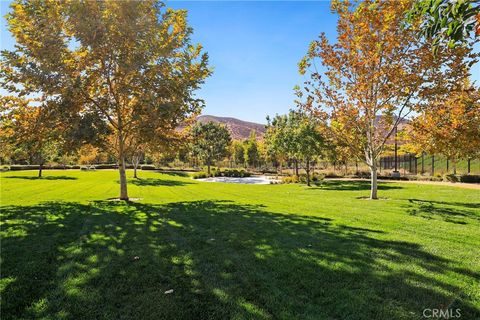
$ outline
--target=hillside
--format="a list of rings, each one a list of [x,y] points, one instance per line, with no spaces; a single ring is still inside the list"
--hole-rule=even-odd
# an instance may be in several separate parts
[[[265,125],[257,123],[249,122],[229,117],[220,117],[208,115],[202,115],[197,118],[198,121],[203,123],[212,122],[218,123],[225,124],[230,131],[233,139],[240,140],[248,139],[249,135],[252,130],[256,131],[257,139],[262,139],[264,135],[265,131]]]

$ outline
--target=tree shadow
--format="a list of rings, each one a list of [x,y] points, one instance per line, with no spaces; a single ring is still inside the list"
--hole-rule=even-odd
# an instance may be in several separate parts
[[[331,180],[324,180],[321,186],[313,187],[308,190],[314,190],[321,189],[325,190],[346,191],[357,191],[370,190],[371,186],[370,187],[370,182],[366,181],[353,181]],[[378,186],[378,190],[402,189],[402,187],[397,185],[391,185],[387,182],[381,182]]]
[[[12,179],[16,179],[33,180],[78,180],[78,178],[77,177],[65,176],[44,176],[40,177],[36,176],[6,176],[2,178]]]
[[[458,224],[467,224],[470,220],[480,221],[480,217],[479,213],[469,209],[470,208],[478,208],[467,203],[434,201],[428,200],[408,199],[409,203],[407,211],[410,215],[421,217],[427,219],[437,219],[439,218],[447,222]],[[464,207],[468,209],[459,209],[458,206]]]
[[[189,174],[187,172],[179,171],[165,171],[159,170],[156,172],[163,174],[173,176],[185,177],[189,177]]]
[[[448,202],[446,201],[424,200],[412,198],[409,198],[411,199],[407,199],[411,202],[428,202],[434,204],[444,205],[455,206],[459,206],[467,208],[478,209],[480,208],[480,203],[468,202]]]
[[[190,182],[178,180],[171,180],[152,178],[136,178],[138,179],[133,179],[129,180],[129,184],[130,183],[137,186],[182,186],[190,184],[193,184]]]
[[[2,210],[4,225],[2,229],[2,318],[57,318],[80,319],[108,318],[137,319],[268,319],[273,318],[296,319],[402,319],[420,318],[423,308],[442,308],[448,305],[462,310],[462,317],[468,319],[480,316],[480,310],[474,303],[471,287],[480,274],[466,269],[457,261],[452,261],[425,251],[418,244],[401,241],[384,240],[384,231],[336,224],[330,218],[277,214],[259,206],[240,204],[229,201],[204,201],[170,203],[161,205],[99,201],[89,204],[51,202],[30,206],[4,206]]]

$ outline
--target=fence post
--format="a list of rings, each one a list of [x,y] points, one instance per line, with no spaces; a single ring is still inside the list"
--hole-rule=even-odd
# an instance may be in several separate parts
[[[424,174],[425,173],[424,166],[424,158],[425,152],[422,152],[422,165],[421,174]]]
[[[432,156],[432,170],[431,168],[432,174],[430,175],[434,176],[434,175],[435,170],[434,172],[434,166],[435,158],[433,154]]]
[[[412,172],[412,156],[413,155],[409,154],[409,174],[413,173]]]

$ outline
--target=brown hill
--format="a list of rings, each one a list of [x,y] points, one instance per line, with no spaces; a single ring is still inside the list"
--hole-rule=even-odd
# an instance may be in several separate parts
[[[197,118],[197,121],[204,123],[211,122],[220,123],[226,125],[230,132],[233,139],[237,140],[241,140],[248,139],[252,130],[256,132],[257,139],[262,139],[265,133],[265,125],[257,123],[249,122],[240,120],[235,118],[227,117],[220,117],[208,115],[202,115]]]

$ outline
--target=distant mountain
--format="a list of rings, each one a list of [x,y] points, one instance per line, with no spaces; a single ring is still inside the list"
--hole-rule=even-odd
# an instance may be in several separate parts
[[[266,130],[265,125],[257,123],[249,122],[230,117],[220,117],[209,115],[202,115],[197,118],[198,122],[204,123],[211,122],[218,123],[226,125],[230,132],[233,139],[237,140],[241,140],[248,139],[252,130],[256,132],[257,139],[262,139],[264,135]]]

